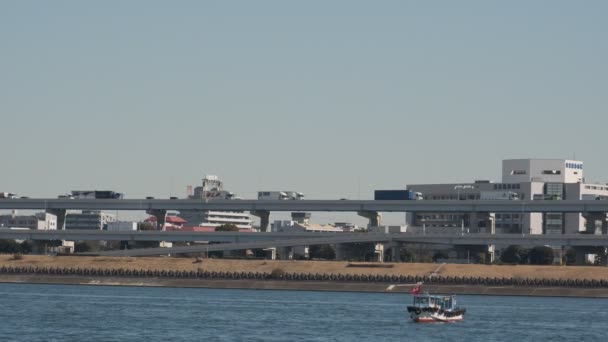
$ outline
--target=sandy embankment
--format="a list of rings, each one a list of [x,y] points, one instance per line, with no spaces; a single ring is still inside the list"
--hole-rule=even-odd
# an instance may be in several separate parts
[[[22,268],[43,268],[117,270],[185,271],[218,272],[241,272],[258,274],[269,273],[276,269],[292,274],[296,273],[303,274],[424,276],[433,274],[444,277],[451,276],[493,278],[526,278],[608,280],[608,267],[548,266],[516,266],[396,263],[361,263],[310,261],[228,260],[214,259],[205,259],[200,262],[187,258],[177,258],[157,257],[153,258],[50,256],[25,256],[20,260],[13,260],[11,255],[0,255],[0,267]],[[399,293],[407,293],[414,284],[367,281],[358,282],[317,280],[284,280],[253,278],[243,279],[184,278],[169,277],[129,276],[124,271],[122,276],[94,275],[85,275],[81,272],[61,274],[22,272],[0,273],[0,283],[22,283],[51,284],[149,286],[238,289],[310,290],[315,291],[345,291]],[[554,296],[608,298],[608,288],[600,287],[556,287],[519,285],[515,286],[504,285],[426,284],[425,290],[434,293],[470,294],[485,295]]]
[[[438,275],[449,276],[495,277],[518,278],[575,279],[608,279],[608,267],[588,266],[566,266],[500,265],[446,264],[442,266],[435,264],[413,263],[390,263],[380,264],[387,267],[349,267],[349,262],[317,261],[291,261],[249,260],[205,259],[197,264],[190,258],[153,257],[147,258],[117,257],[40,256],[36,255],[25,255],[22,260],[12,260],[12,255],[0,255],[0,266],[66,267],[85,268],[155,270],[191,270],[243,272],[271,272],[275,269],[281,269],[286,272],[339,274],[410,275],[428,275],[436,271]],[[354,265],[366,265],[361,262]]]

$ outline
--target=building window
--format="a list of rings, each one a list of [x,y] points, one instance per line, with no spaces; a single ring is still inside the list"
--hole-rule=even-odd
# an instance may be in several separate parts
[[[543,169],[542,174],[549,175],[557,175],[561,174],[561,171],[559,170],[544,170]]]
[[[511,173],[511,175],[525,175],[526,173],[526,171],[524,170],[512,170]]]

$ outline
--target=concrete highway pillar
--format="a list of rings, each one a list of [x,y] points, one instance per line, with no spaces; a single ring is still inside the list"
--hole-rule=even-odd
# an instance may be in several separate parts
[[[468,214],[468,225],[466,225],[466,221],[464,224],[463,222],[464,228],[464,233],[467,233],[467,228],[469,233],[478,233],[479,231],[479,224],[478,213],[473,211]]]
[[[269,255],[270,259],[271,260],[276,260],[277,252],[275,247],[271,247],[269,248],[265,248],[264,251],[267,252],[267,258]]]
[[[47,209],[46,212],[50,214],[55,215],[57,219],[57,230],[64,230],[65,228],[66,209]]]
[[[575,254],[575,265],[579,266],[587,264],[586,263],[586,250],[582,248],[574,248]]]
[[[376,261],[379,262],[384,262],[384,252],[385,254],[384,244],[380,243],[376,243],[374,253],[375,251]]]
[[[250,212],[251,214],[260,218],[260,231],[263,232],[268,232],[269,225],[270,211],[262,210],[255,210],[257,211],[252,211]]]
[[[396,241],[391,241],[389,245],[390,246],[391,254],[391,261],[394,262],[401,262],[400,255],[401,247],[401,243],[400,243]]]
[[[294,252],[292,247],[281,247],[279,248],[278,249],[278,253],[281,260],[293,260]]]
[[[157,220],[157,230],[164,230],[166,220],[167,210],[157,209],[153,209],[151,210],[147,210],[146,213],[150,215],[155,216]]]
[[[348,245],[346,244],[335,244],[334,248],[335,252],[335,257],[336,261],[344,261],[348,260]]]
[[[495,245],[488,245],[488,250],[487,255],[488,253],[489,262],[490,264],[494,263],[495,259],[495,249],[496,251]]]
[[[357,214],[360,216],[367,218],[369,220],[368,227],[375,227],[380,226],[382,222],[382,218],[380,213],[375,211],[359,211]]]
[[[48,241],[38,240],[32,240],[31,242],[30,240],[32,247],[32,254],[46,254],[47,251],[46,248]]]
[[[478,233],[495,234],[495,218],[494,214],[487,212],[472,212],[468,214],[468,226],[464,221],[464,233]]]
[[[608,220],[605,213],[601,212],[586,212],[581,214],[586,219],[585,229],[584,233],[591,234],[595,234],[597,231],[603,235],[608,233]],[[598,227],[598,222],[601,224]]]

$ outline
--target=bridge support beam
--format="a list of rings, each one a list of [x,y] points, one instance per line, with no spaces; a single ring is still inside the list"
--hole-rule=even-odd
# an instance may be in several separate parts
[[[391,252],[390,254],[392,263],[393,262],[401,262],[400,256],[401,248],[401,243],[400,243],[396,241],[392,241],[389,243],[389,247]]]
[[[276,260],[277,258],[277,251],[275,247],[272,247],[268,248],[264,248],[263,250],[267,253],[266,257],[269,257],[271,261],[272,260]]]
[[[294,251],[293,247],[281,247],[279,248],[278,249],[278,254],[280,259],[283,260],[293,260],[294,255]]]
[[[607,213],[601,212],[586,212],[581,214],[586,220],[584,233],[591,234],[599,234],[604,235],[608,234],[608,222]]]
[[[65,230],[66,209],[47,209],[46,212],[50,214],[55,215],[57,219],[57,230]]]
[[[368,227],[376,227],[381,225],[382,221],[381,215],[379,212],[373,211],[361,211],[357,212],[358,215],[368,219],[369,220]]]
[[[263,232],[268,232],[269,230],[269,225],[270,211],[262,210],[255,210],[257,211],[252,211],[250,212],[251,214],[260,218],[260,231]]]
[[[32,254],[45,254],[47,253],[47,249],[48,241],[34,240],[32,241],[30,241],[30,242],[32,246]]]
[[[157,220],[157,230],[164,230],[165,226],[167,211],[167,210],[158,209],[155,209],[151,210],[147,210],[146,213],[150,215],[155,216]]]
[[[587,264],[586,263],[586,254],[587,256],[585,249],[579,248],[574,248],[575,252],[575,265],[579,266]]]
[[[495,234],[495,217],[493,213],[485,212],[471,212],[468,216],[468,227],[465,227],[465,233],[480,233]]]
[[[335,257],[336,261],[345,261],[349,260],[349,251],[348,244],[339,243],[341,244],[336,244],[334,245],[335,253]]]
[[[375,259],[374,261],[380,262],[384,262],[384,256],[385,252],[384,245],[383,243],[376,243],[375,246],[374,251]]]

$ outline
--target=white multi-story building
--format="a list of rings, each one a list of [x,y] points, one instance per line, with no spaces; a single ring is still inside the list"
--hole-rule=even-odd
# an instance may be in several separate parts
[[[18,215],[14,213],[10,215],[0,215],[0,227],[7,228],[23,228],[43,230],[57,230],[57,218],[55,215],[43,212],[32,215]]]
[[[189,210],[182,210],[179,215],[188,222],[188,225],[195,225],[207,227],[216,227],[225,224],[234,224],[239,228],[248,229],[252,229],[252,220],[249,214],[243,211],[211,211]],[[239,199],[232,192],[224,190],[222,181],[217,176],[211,175],[207,175],[203,177],[202,186],[194,188],[194,193],[188,196],[189,199],[199,199],[205,201]]]
[[[489,181],[477,181],[470,183],[409,185],[406,189],[423,193],[425,200],[477,200],[481,199],[527,200],[596,199],[608,198],[608,185],[584,183],[583,162],[565,159],[509,159],[502,162],[502,182],[496,183]],[[515,212],[490,214],[497,233],[555,234],[575,233],[587,230],[585,218],[579,213],[532,213]],[[471,215],[463,213],[411,212],[406,214],[406,220],[409,225],[432,227],[470,227]],[[480,228],[489,231],[490,227]]]
[[[106,229],[109,231],[137,231],[138,227],[138,223],[137,222],[129,221],[117,221],[113,222],[108,222],[107,225]]]
[[[99,211],[86,210],[79,213],[67,213],[65,221],[65,229],[80,229],[101,230],[107,227],[107,223],[116,221],[115,215]]]

